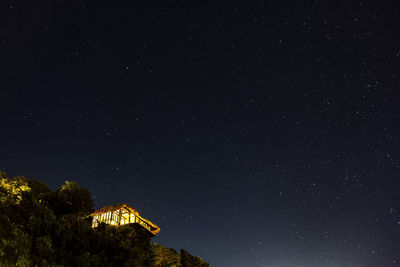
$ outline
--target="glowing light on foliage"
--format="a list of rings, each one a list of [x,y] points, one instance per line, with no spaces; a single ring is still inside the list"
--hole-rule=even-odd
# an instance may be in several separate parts
[[[15,177],[11,179],[4,177],[0,176],[0,201],[2,205],[14,204],[18,204],[21,202],[22,198],[22,194],[31,190],[26,179],[22,177]]]

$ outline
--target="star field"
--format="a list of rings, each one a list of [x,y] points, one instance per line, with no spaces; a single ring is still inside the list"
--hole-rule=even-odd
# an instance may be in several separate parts
[[[121,202],[127,203],[162,228],[155,242],[177,249],[184,248],[210,262],[211,266],[332,267],[344,266],[369,267],[400,266],[400,125],[399,100],[400,40],[398,32],[400,4],[395,1],[376,3],[365,1],[295,1],[283,3],[259,1],[236,3],[217,1],[167,1],[148,4],[125,1],[58,1],[34,3],[27,1],[6,1],[0,4],[0,67],[2,82],[0,93],[0,169],[11,175],[21,175],[45,181],[54,190],[68,178],[91,190],[97,208]]]

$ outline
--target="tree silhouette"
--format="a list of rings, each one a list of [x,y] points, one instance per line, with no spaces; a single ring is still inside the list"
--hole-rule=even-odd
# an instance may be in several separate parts
[[[88,217],[93,207],[93,202],[89,190],[81,187],[75,182],[67,181],[57,190],[53,192],[44,182],[24,178],[20,176],[9,178],[4,172],[0,172],[0,266],[140,266],[173,266],[204,267],[209,265],[199,258],[191,255],[184,250],[179,254],[174,250],[150,243],[152,235],[144,228],[136,224],[127,225],[116,227],[101,223],[96,229],[92,229]]]

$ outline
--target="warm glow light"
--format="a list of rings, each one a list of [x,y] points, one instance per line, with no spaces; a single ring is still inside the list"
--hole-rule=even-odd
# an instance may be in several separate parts
[[[111,225],[118,226],[127,224],[138,223],[150,232],[155,235],[160,231],[159,227],[153,223],[141,217],[138,212],[129,206],[125,204],[121,204],[119,205],[105,207],[97,211],[92,214],[93,217],[92,222],[92,228],[98,227],[99,223],[105,223]]]

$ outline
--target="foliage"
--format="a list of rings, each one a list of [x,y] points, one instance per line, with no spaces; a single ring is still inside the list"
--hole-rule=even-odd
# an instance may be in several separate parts
[[[89,190],[85,188],[80,187],[76,182],[66,181],[57,192],[57,196],[60,202],[64,204],[63,209],[64,207],[63,214],[67,214],[71,213],[75,214],[80,213],[89,213],[92,209],[94,205]]]
[[[130,266],[201,267],[210,266],[199,258],[191,255],[182,249],[180,254],[173,250],[154,243],[150,243],[152,235],[142,227],[136,224],[117,227],[110,226],[103,223],[95,229],[91,228],[90,219],[88,215],[92,212],[93,202],[88,189],[80,187],[77,183],[68,181],[57,190],[52,192],[44,182],[18,177],[8,178],[5,173],[0,172],[0,266]]]
[[[165,267],[173,267],[171,266],[177,267],[181,267],[181,260],[180,256],[174,249],[170,248],[164,247],[155,243],[153,243],[153,250],[155,255],[154,259],[154,263],[156,266]]]
[[[29,191],[30,189],[29,187],[26,179],[22,177],[14,177],[11,179],[7,178],[5,173],[4,172],[0,172],[0,202],[2,206],[6,206],[10,205],[19,204],[22,199],[23,193]]]
[[[181,252],[181,261],[182,267],[193,267],[191,266],[206,267],[210,265],[204,261],[200,258],[196,256],[191,255],[186,251],[182,249]]]

